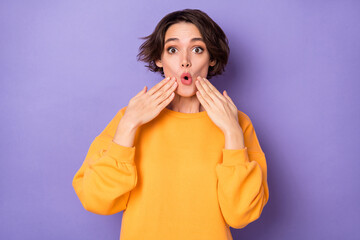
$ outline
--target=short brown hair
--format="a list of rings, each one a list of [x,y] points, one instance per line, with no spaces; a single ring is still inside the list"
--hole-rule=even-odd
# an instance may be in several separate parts
[[[143,61],[147,63],[146,67],[148,67],[151,72],[160,72],[164,78],[163,68],[159,68],[155,63],[155,61],[160,59],[164,48],[165,34],[168,28],[173,24],[181,22],[188,22],[194,24],[199,30],[203,38],[210,55],[210,60],[216,60],[216,63],[213,67],[209,66],[207,79],[209,79],[213,76],[220,75],[225,71],[225,67],[227,63],[230,52],[228,44],[228,40],[222,29],[205,13],[197,9],[183,9],[185,10],[176,11],[168,14],[162,18],[155,28],[152,34],[145,37],[141,37],[140,39],[147,39],[139,48],[139,53],[137,56],[138,61]]]

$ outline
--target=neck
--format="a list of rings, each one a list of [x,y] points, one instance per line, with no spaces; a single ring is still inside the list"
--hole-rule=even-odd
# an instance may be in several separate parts
[[[176,93],[174,98],[166,108],[167,108],[174,111],[185,113],[195,113],[205,111],[205,110],[201,104],[196,96],[196,95],[189,97],[184,97],[177,94]]]

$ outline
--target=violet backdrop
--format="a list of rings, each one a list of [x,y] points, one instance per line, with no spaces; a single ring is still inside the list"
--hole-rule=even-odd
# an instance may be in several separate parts
[[[148,71],[136,58],[142,37],[151,33],[160,19],[170,12],[187,8],[197,8],[203,10],[220,25],[228,37],[231,51],[228,65],[224,74],[210,80],[221,92],[226,89],[238,108],[251,118],[261,145],[267,157],[270,198],[260,218],[243,229],[231,229],[234,239],[359,239],[360,209],[359,205],[360,191],[359,109],[360,43],[360,2],[347,0],[319,1],[288,1],[284,0],[264,1],[185,1],[171,2],[163,0],[151,1],[48,1],[42,0],[24,1],[0,1],[0,101],[1,117],[0,164],[0,239],[119,239],[122,212],[111,216],[97,215],[84,210],[71,185],[73,176],[81,165],[91,143],[121,108],[147,84],[148,90],[163,78],[159,75]]]

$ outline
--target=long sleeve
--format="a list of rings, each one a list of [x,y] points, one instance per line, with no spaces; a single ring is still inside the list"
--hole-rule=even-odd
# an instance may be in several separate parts
[[[112,140],[119,122],[124,112],[124,107],[116,115],[101,133],[92,143],[82,165],[75,175],[72,182],[73,187],[83,206],[87,210],[94,213],[104,215],[111,215],[126,209],[128,199],[131,191],[137,184],[137,173],[134,161],[135,153],[135,147],[127,147],[116,144]]]
[[[260,217],[261,213],[269,198],[269,191],[267,181],[267,166],[265,156],[260,146],[253,126],[248,116],[244,115],[240,118],[246,120],[246,124],[242,123],[244,131],[245,149],[223,149],[223,162],[216,165],[216,172],[218,179],[218,198],[220,207],[224,218],[228,225],[238,229],[243,228]]]

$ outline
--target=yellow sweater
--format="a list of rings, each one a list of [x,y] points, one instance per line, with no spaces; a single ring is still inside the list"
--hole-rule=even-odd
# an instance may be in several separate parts
[[[232,239],[229,227],[242,228],[260,217],[262,211],[269,197],[266,160],[255,133],[254,128],[248,116],[238,110],[239,122],[244,134],[245,149],[225,149],[225,138],[223,132],[214,124],[205,111],[196,113],[181,113],[166,108],[154,119],[138,128],[133,147],[120,146],[112,141],[118,124],[126,109],[124,106],[116,115],[102,132],[94,140],[81,167],[74,176],[72,183],[76,193],[85,209],[96,214],[111,215],[124,210],[121,227],[120,240],[127,240],[193,240],[217,240]]]

